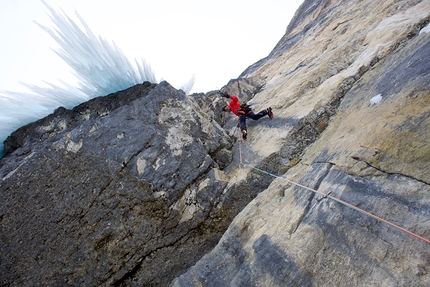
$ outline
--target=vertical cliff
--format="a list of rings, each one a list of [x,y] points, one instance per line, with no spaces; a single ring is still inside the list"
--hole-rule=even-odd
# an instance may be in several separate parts
[[[244,152],[245,170],[252,174],[272,174],[274,180],[268,189],[257,196],[235,219],[215,249],[204,257],[186,273],[175,280],[173,286],[426,286],[430,284],[430,203],[428,199],[430,194],[430,35],[420,30],[429,24],[430,1],[305,1],[296,14],[285,35],[268,57],[249,67],[240,77],[247,79],[259,78],[265,81],[263,88],[252,100],[262,106],[272,106],[277,117],[268,125],[253,124]],[[355,206],[424,238],[421,239],[387,223],[354,209]],[[266,165],[255,161],[256,156],[267,158]]]

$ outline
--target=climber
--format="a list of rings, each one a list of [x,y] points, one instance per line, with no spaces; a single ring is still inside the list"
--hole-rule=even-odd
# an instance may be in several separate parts
[[[227,112],[232,111],[235,115],[239,117],[239,123],[238,125],[241,129],[243,141],[247,139],[247,133],[246,118],[250,118],[254,120],[257,120],[261,118],[266,115],[268,115],[270,119],[273,119],[274,117],[271,107],[263,110],[256,114],[254,114],[252,110],[248,104],[244,103],[245,104],[240,104],[237,96],[232,95],[228,94],[225,90],[224,92],[219,92],[222,97],[229,98],[230,100],[229,104],[223,107],[222,110]]]

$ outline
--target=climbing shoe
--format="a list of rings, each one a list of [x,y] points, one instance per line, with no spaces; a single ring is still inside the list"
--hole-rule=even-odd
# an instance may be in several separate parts
[[[242,136],[243,140],[246,140],[247,138],[247,131],[246,130],[242,130]]]
[[[269,118],[273,119],[274,117],[272,110],[272,108],[270,107],[268,108],[267,109],[267,113],[269,117]]]

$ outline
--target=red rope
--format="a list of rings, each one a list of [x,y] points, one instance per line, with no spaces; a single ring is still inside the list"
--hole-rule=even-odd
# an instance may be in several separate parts
[[[374,214],[360,208],[340,199],[332,196],[330,195],[325,195],[328,197],[336,201],[349,207],[365,214],[385,223],[390,225],[403,231],[424,241],[430,244],[430,240],[425,238],[402,227],[382,218]]]
[[[331,192],[328,192],[327,194],[294,182],[280,176],[275,175],[271,173],[265,171],[249,165],[246,165],[249,167],[258,171],[265,173],[269,175],[283,180],[293,184],[324,196],[329,198],[335,201],[365,214],[376,219],[392,226],[411,235],[428,243],[430,243],[430,240],[419,235],[402,227],[382,218],[378,216],[360,208],[349,203],[336,197],[330,195]]]

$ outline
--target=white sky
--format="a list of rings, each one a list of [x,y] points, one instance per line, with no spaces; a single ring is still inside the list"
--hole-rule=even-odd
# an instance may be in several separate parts
[[[284,34],[288,24],[303,0],[268,0],[264,1],[226,0],[209,1],[199,0],[122,0],[118,1],[98,0],[45,0],[48,4],[56,10],[62,9],[67,15],[74,17],[74,9],[80,14],[95,34],[116,43],[129,58],[146,59],[151,65],[158,79],[164,79],[176,87],[186,82],[195,74],[196,78],[192,92],[206,92],[220,88],[231,79],[236,78],[250,65],[267,56]],[[44,81],[55,83],[58,78],[67,79],[72,77],[68,67],[53,51],[59,48],[53,39],[33,22],[36,21],[45,26],[52,27],[46,8],[39,0],[0,0],[0,90],[23,91],[18,81],[39,85]]]

